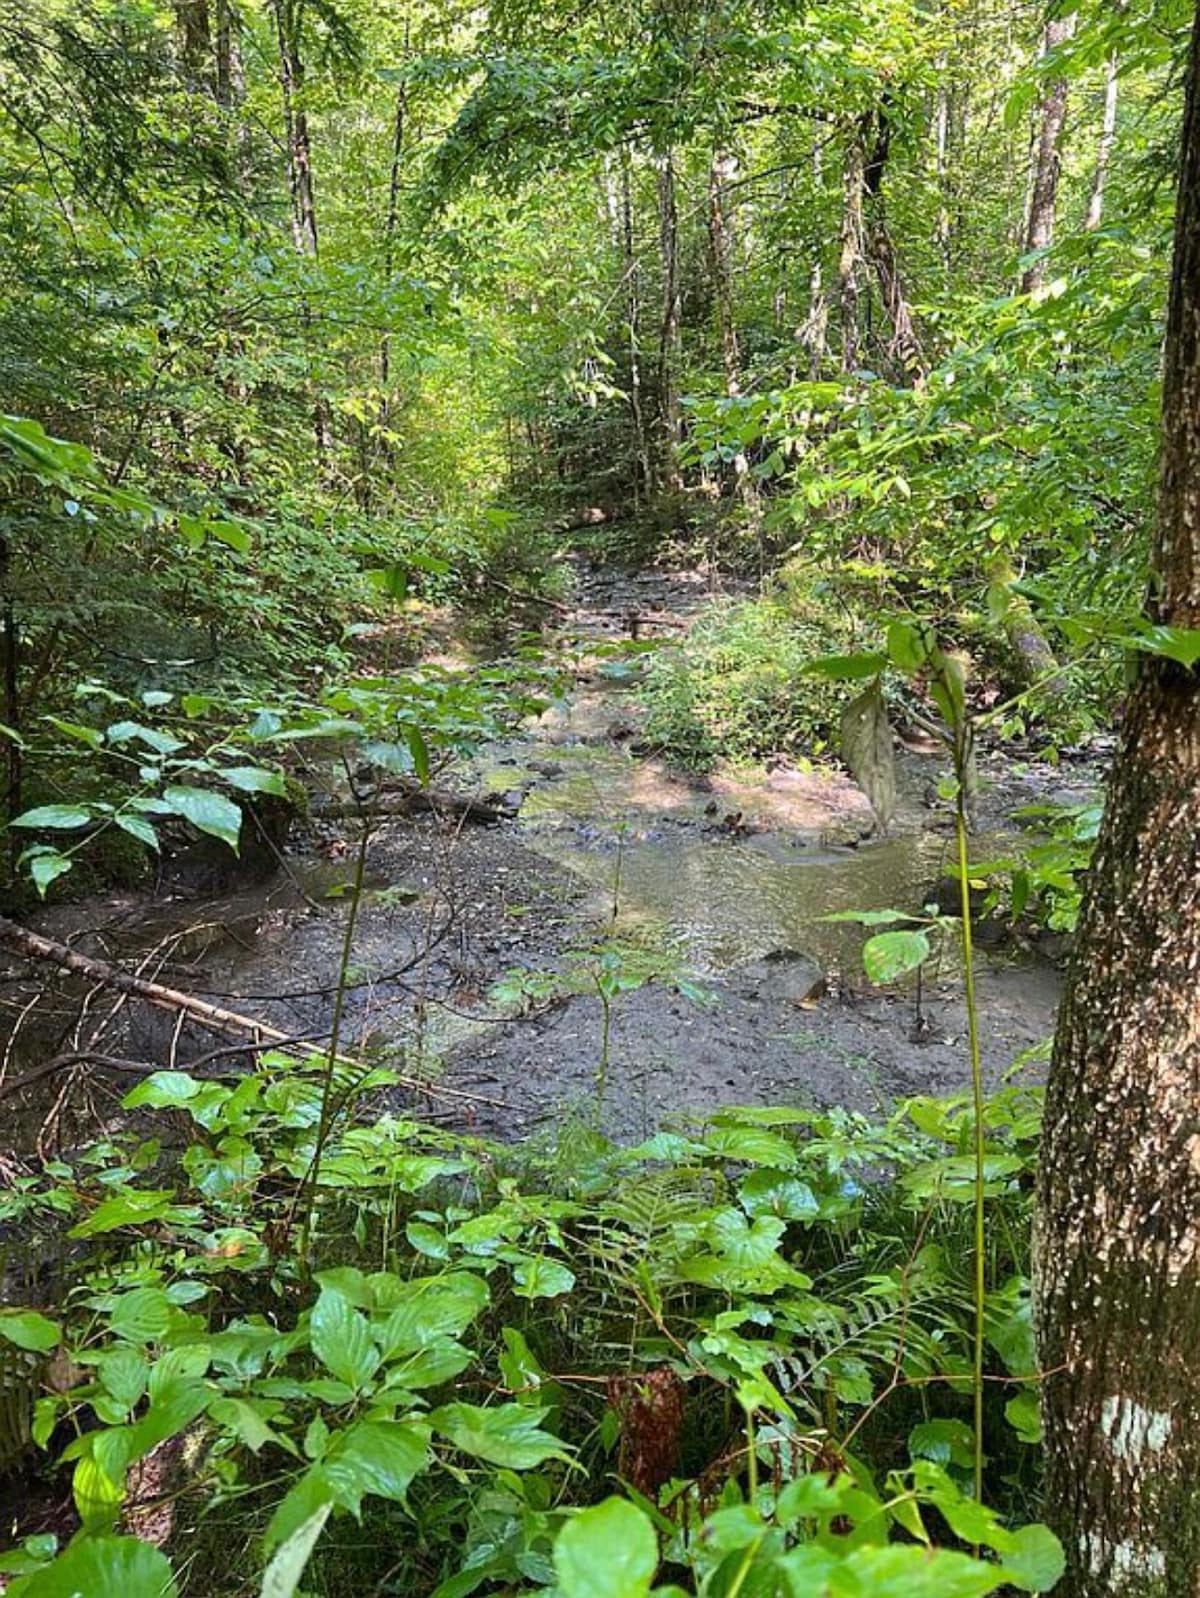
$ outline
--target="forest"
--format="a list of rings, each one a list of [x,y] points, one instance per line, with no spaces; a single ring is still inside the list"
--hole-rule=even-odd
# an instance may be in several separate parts
[[[15,1598],[893,1598],[1194,1598],[1200,1590],[1200,9],[1176,0],[295,0],[0,0],[0,1592]]]

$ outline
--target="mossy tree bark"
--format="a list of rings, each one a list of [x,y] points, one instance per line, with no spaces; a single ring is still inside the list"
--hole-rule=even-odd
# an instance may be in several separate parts
[[[1069,990],[1060,1016],[1048,1088],[1036,1237],[1035,1299],[1046,1436],[1048,1512],[1068,1551],[1062,1598],[1159,1598],[1200,1593],[1200,673],[1155,656],[1143,657],[1129,700],[1081,922]],[[1149,611],[1155,620],[1188,629],[1200,624],[1200,13],[1193,33],[1184,122],[1164,385],[1161,491]]]

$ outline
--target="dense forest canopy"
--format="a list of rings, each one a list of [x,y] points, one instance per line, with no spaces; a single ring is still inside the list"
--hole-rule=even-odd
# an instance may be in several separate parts
[[[0,1414],[0,1590],[33,1598],[550,1592],[558,1598],[916,1598],[1055,1589],[1068,1598],[1192,1594],[1200,1553],[1200,1282],[1195,1265],[1198,665],[1200,96],[1194,7],[1175,0],[486,0],[0,0],[0,1116]]]

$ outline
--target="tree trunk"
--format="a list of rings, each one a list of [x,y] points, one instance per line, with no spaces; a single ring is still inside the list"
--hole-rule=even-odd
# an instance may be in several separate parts
[[[861,366],[861,278],[863,258],[863,180],[864,158],[860,125],[856,123],[846,149],[843,182],[843,203],[838,266],[837,292],[842,340],[842,370],[847,374]]]
[[[214,87],[214,62],[211,49],[211,26],[208,0],[175,0],[176,31],[180,62],[185,82],[190,89],[212,92]]]
[[[707,199],[707,223],[715,309],[723,375],[727,394],[736,395],[740,389],[740,354],[733,309],[733,239],[725,204],[724,189],[737,171],[737,158],[723,151],[714,151],[709,169]]]
[[[681,416],[678,390],[681,336],[681,305],[678,246],[678,224],[673,153],[669,150],[659,158],[657,179],[662,287],[662,313],[657,380],[662,461],[658,476],[659,486],[675,492],[682,486],[675,452],[681,440]]]
[[[307,112],[304,103],[305,70],[299,39],[301,0],[272,0],[278,44],[279,74],[285,141],[285,158],[293,241],[299,254],[315,259],[320,251]],[[313,415],[315,439],[318,457],[324,462],[330,452],[332,431],[328,404],[317,383]],[[306,302],[302,314],[306,329],[311,327],[311,312]]]
[[[1200,1588],[1200,675],[1157,654],[1143,657],[1131,692],[1082,914],[1068,993],[1060,1015],[1048,1087],[1038,1195],[1035,1296],[1046,1440],[1048,1516],[1065,1543],[1068,1567],[1059,1598],[1172,1598]],[[1176,220],[1175,253],[1164,374],[1161,487],[1149,609],[1153,620],[1186,629],[1200,624],[1200,13],[1193,30]]]
[[[651,478],[650,449],[646,430],[641,361],[641,274],[635,243],[630,156],[627,148],[621,148],[620,164],[619,228],[630,366],[629,399],[635,450],[634,498],[636,511],[641,490],[649,487]]]
[[[872,117],[874,136],[871,151],[862,168],[867,220],[865,230],[866,247],[891,327],[887,353],[910,377],[919,378],[925,370],[924,358],[903,288],[899,267],[886,218],[883,196],[883,184],[890,152],[891,121],[886,97]]]
[[[818,236],[812,243],[812,260],[809,273],[809,298],[808,311],[804,321],[796,331],[796,338],[808,351],[808,377],[810,381],[818,379],[827,350],[828,302],[824,285],[821,250],[821,240]],[[812,155],[813,197],[821,194],[823,183],[822,138],[814,142]]]
[[[22,715],[19,672],[20,655],[11,569],[11,547],[8,539],[0,536],[0,626],[2,630],[2,664],[4,720],[6,729],[14,736],[5,737],[6,782],[0,824],[7,828],[22,808],[23,773],[23,754],[20,742]],[[10,879],[15,881],[21,841],[16,831],[8,830],[8,858]]]
[[[1118,102],[1118,57],[1113,51],[1106,64],[1105,95],[1100,136],[1084,225],[1089,231],[1099,226],[1102,219],[1104,193],[1115,134]]]
[[[1023,253],[1034,257],[1024,268],[1021,280],[1021,291],[1028,294],[1038,291],[1044,278],[1044,255],[1053,240],[1058,185],[1061,165],[1061,141],[1066,116],[1068,93],[1067,79],[1061,76],[1052,80],[1041,103]],[[1043,33],[1042,54],[1046,56],[1073,37],[1076,19],[1073,14],[1048,20]]]

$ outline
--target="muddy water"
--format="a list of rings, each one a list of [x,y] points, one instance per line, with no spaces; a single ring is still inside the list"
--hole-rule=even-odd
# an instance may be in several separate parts
[[[442,825],[430,817],[382,824],[373,840],[342,1037],[434,1082],[426,1108],[504,1136],[562,1124],[564,1115],[583,1114],[620,1136],[643,1135],[667,1115],[724,1102],[819,1102],[876,1109],[898,1094],[953,1091],[965,1081],[962,981],[950,950],[915,984],[872,991],[861,973],[862,927],[822,919],[837,911],[890,908],[916,913],[949,861],[949,817],[929,800],[940,771],[936,758],[906,759],[894,837],[876,837],[868,805],[845,775],[786,767],[757,773],[718,770],[699,780],[640,753],[637,695],[583,664],[574,694],[514,737],[484,750],[450,776],[465,791],[510,793],[520,816],[491,828]],[[322,834],[300,839],[286,877],[205,902],[125,896],[48,914],[45,929],[105,958],[149,962],[146,974],[318,1044],[328,1029],[344,923],[353,839]],[[674,969],[701,977],[708,1002],[689,1000],[668,977],[621,995],[610,1016],[604,1102],[595,1099],[604,1020],[598,998],[583,991],[530,1005],[497,999],[493,987],[507,972],[562,970],[612,936],[670,950]],[[1056,972],[1009,949],[982,955],[979,982],[985,1068],[993,1081],[1050,1032],[1059,992]],[[176,1027],[170,1014],[126,1008],[100,1045],[106,1053],[183,1062],[228,1039]],[[1011,811],[1063,784],[1060,775],[1002,767],[988,805],[990,834],[975,843],[983,856],[1012,841]],[[52,998],[45,1028],[32,1016],[15,1059],[26,1064],[67,1036],[74,994]],[[675,625],[683,625],[704,594],[684,581]],[[658,576],[641,600],[664,612],[673,590]],[[474,1098],[438,1098],[440,1085]]]

